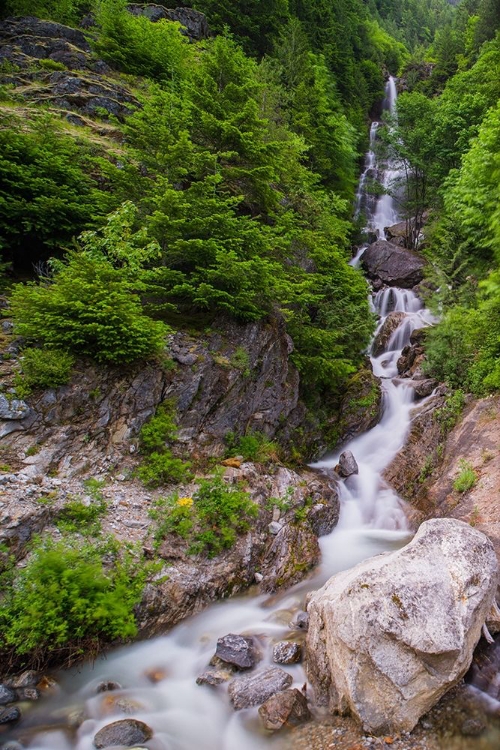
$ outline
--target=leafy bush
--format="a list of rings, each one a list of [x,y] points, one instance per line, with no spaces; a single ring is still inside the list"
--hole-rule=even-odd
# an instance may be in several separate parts
[[[138,471],[138,476],[145,484],[154,487],[171,482],[180,483],[189,480],[191,463],[173,456],[171,450],[167,447],[167,443],[175,441],[177,436],[177,428],[174,417],[174,408],[172,402],[166,402],[160,405],[155,415],[142,428],[140,434],[141,451],[146,455]]]
[[[96,652],[103,643],[133,637],[137,631],[133,608],[140,600],[148,569],[131,550],[89,543],[76,537],[68,537],[58,541],[47,538],[37,540],[25,567],[11,571],[11,580],[0,603],[0,650],[6,660],[28,655],[27,663],[45,663],[56,654],[71,661]],[[113,557],[113,564],[105,568],[103,562],[103,554]]]
[[[174,457],[169,449],[166,448],[161,452],[154,451],[144,459],[143,463],[138,469],[138,475],[142,482],[151,487],[156,487],[170,483],[180,483],[189,481],[191,474],[190,470],[191,464],[190,462]]]
[[[191,542],[187,551],[192,554],[204,553],[211,557],[218,555],[222,550],[233,546],[239,533],[246,531],[250,528],[250,519],[258,514],[258,506],[250,500],[250,496],[238,487],[228,485],[224,480],[221,472],[217,472],[214,476],[200,481],[197,491],[190,497],[180,498],[177,493],[166,499],[158,500],[150,514],[157,522],[155,538],[158,545],[167,533],[174,533]]]
[[[471,489],[477,483],[477,477],[476,473],[468,461],[461,459],[459,462],[459,468],[460,470],[458,475],[453,482],[453,489],[460,493],[464,493]]]
[[[102,493],[101,489],[104,483],[94,479],[90,479],[84,484],[90,497],[90,502],[86,503],[77,498],[73,498],[68,501],[58,515],[56,522],[57,527],[62,531],[72,533],[78,533],[88,536],[98,536],[101,530],[99,519],[107,512],[107,504]]]
[[[246,460],[254,461],[263,463],[279,460],[279,447],[276,443],[269,440],[263,433],[257,432],[253,432],[236,439],[233,433],[228,433],[225,438],[227,447],[226,454],[228,456],[241,455]]]
[[[26,385],[31,388],[51,388],[66,384],[70,377],[72,368],[74,364],[74,357],[67,352],[54,349],[42,349],[28,348],[23,351],[22,356],[22,370]]]

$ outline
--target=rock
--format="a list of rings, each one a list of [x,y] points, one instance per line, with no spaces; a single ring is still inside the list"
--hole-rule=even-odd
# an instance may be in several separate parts
[[[340,454],[338,465],[335,468],[335,470],[341,477],[346,478],[354,474],[358,474],[359,471],[357,463],[351,451],[345,451]]]
[[[0,706],[6,705],[12,703],[16,701],[16,695],[15,691],[3,684],[0,684]]]
[[[410,220],[407,222],[403,221],[391,226],[384,227],[384,233],[387,240],[401,247],[408,247],[409,244],[408,237],[409,230],[411,232],[415,221]]]
[[[389,734],[412,730],[417,722],[467,671],[484,622],[495,596],[498,576],[498,565],[492,544],[485,535],[465,523],[451,519],[434,519],[423,524],[411,542],[400,550],[375,557],[331,578],[324,587],[309,597],[308,608],[310,622],[306,645],[306,670],[318,702],[335,711],[349,710],[358,717],[366,731]]]
[[[118,690],[122,689],[122,686],[118,683],[114,681],[102,681],[97,685],[96,690],[97,694],[104,692]]]
[[[159,5],[150,4],[144,5],[130,4],[126,7],[134,15],[142,15],[147,17],[151,22],[155,23],[163,19],[179,22],[182,26],[181,33],[184,33],[192,41],[208,38],[210,33],[206,17],[203,13],[187,7],[181,7],[174,9],[169,9]]]
[[[22,420],[29,416],[31,411],[29,406],[24,401],[17,399],[8,400],[4,395],[0,394],[0,419],[7,420]]]
[[[124,745],[127,747],[131,747],[137,744],[145,742],[152,738],[153,732],[149,726],[140,721],[132,719],[123,719],[107,725],[97,732],[94,738],[94,746],[99,749],[117,745]]]
[[[411,250],[405,249],[384,240],[378,240],[367,248],[361,259],[361,263],[369,278],[378,279],[389,286],[395,286],[403,288],[411,288],[418,284],[423,278],[424,259],[419,255]]]
[[[24,746],[19,743],[16,741],[9,741],[1,746],[1,750],[24,750]]]
[[[302,523],[289,522],[284,524],[280,531],[272,539],[272,544],[268,549],[262,563],[262,567],[266,572],[262,586],[265,591],[270,592],[285,586],[290,586],[302,579],[305,573],[319,563],[321,555],[318,539],[308,522]]]
[[[198,677],[197,676],[196,682],[198,685],[202,685],[206,684],[212,686],[217,686],[226,682],[233,676],[232,672],[227,670],[217,669],[208,670],[202,674]]]
[[[229,458],[222,461],[221,464],[226,467],[235,468],[237,469],[240,468],[242,461],[236,458]]]
[[[382,393],[380,385],[380,379],[373,374],[371,363],[367,357],[366,365],[348,380],[344,396],[341,403],[340,418],[338,425],[339,443],[345,443],[357,435],[365,432],[375,426],[380,420],[382,409]]]
[[[460,730],[462,735],[467,736],[477,736],[483,732],[486,727],[485,723],[479,719],[469,718],[463,722]]]
[[[414,385],[414,389],[416,398],[424,398],[430,396],[435,389],[438,385],[438,382],[434,379],[424,379],[426,380],[416,381]]]
[[[20,719],[21,715],[20,709],[12,705],[11,707],[0,709],[0,725],[2,725],[15,722]]]
[[[273,662],[280,664],[292,664],[299,663],[302,658],[302,646],[298,643],[291,641],[282,641],[274,645],[273,650]]]
[[[37,701],[40,697],[40,692],[34,687],[26,687],[24,688],[20,688],[16,690],[17,696],[17,701]]]
[[[258,660],[258,655],[253,638],[234,634],[230,634],[218,639],[215,654],[218,659],[239,669],[249,669],[254,667]]]
[[[313,505],[309,511],[307,519],[315,535],[319,537],[330,533],[338,522],[339,515],[337,506],[329,504],[325,502],[321,502]]]
[[[293,681],[292,676],[280,668],[274,667],[271,667],[258,671],[249,676],[236,679],[231,682],[228,687],[228,693],[234,708],[238,710],[262,704],[272,696],[277,693],[289,687]]]
[[[33,670],[28,670],[14,677],[10,682],[11,687],[16,688],[20,688],[31,687],[36,686],[40,679],[40,674]]]
[[[268,526],[269,533],[274,536],[276,536],[282,530],[283,526],[284,525],[278,522],[280,521],[272,521]]]
[[[311,715],[307,705],[306,697],[297,689],[289,689],[278,693],[271,697],[262,705],[258,709],[263,724],[266,729],[275,731],[280,729],[284,726],[296,726],[301,723],[310,719]]]
[[[296,617],[295,624],[299,629],[303,630],[307,630],[309,626],[309,616],[307,612],[299,612]]]
[[[404,312],[390,312],[386,318],[375,338],[372,347],[372,353],[374,357],[377,357],[387,350],[388,343],[393,333],[394,333],[406,316]]]

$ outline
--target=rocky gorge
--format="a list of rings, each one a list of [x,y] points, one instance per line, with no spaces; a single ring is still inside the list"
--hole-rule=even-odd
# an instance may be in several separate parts
[[[372,285],[371,297],[379,322],[369,361],[349,382],[340,402],[317,418],[304,400],[293,358],[293,343],[279,314],[256,323],[238,324],[216,319],[207,330],[172,333],[160,358],[138,366],[101,367],[79,359],[69,384],[14,398],[13,383],[22,352],[6,312],[2,336],[0,415],[0,536],[2,561],[25,565],[31,539],[42,531],[57,538],[66,506],[77,498],[89,508],[95,500],[88,480],[101,482],[102,532],[122,541],[136,542],[145,556],[159,563],[135,610],[139,643],[110,652],[78,673],[5,672],[0,689],[0,732],[8,728],[3,749],[36,748],[144,747],[156,750],[199,747],[256,748],[269,740],[271,732],[284,732],[277,746],[350,749],[356,747],[449,748],[437,726],[452,702],[460,716],[453,737],[494,747],[499,728],[492,690],[499,671],[492,665],[497,644],[486,645],[500,624],[495,603],[498,583],[498,524],[494,498],[498,488],[498,398],[467,401],[463,413],[450,407],[447,389],[425,374],[425,330],[434,321],[418,297],[424,262],[420,252],[409,249],[397,215],[374,213],[373,223],[382,222],[383,236],[363,248],[359,259]],[[168,533],[158,542],[151,512],[169,491],[188,506],[203,479],[217,467],[226,487],[245,491],[256,509],[251,524],[229,549],[211,557],[190,551],[183,535]],[[193,476],[178,486],[145,487],[136,474],[144,453],[140,433],[167,404],[176,423],[168,444],[174,458],[192,463]],[[237,439],[257,434],[268,452],[249,458]],[[454,487],[466,461],[476,478],[465,491]],[[461,682],[473,662],[467,679],[479,686],[475,696]],[[195,33],[208,33],[198,16]],[[392,78],[386,86],[390,105],[394,84]],[[80,106],[67,98],[68,111]]]

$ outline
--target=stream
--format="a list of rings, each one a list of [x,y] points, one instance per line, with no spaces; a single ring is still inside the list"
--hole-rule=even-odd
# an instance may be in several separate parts
[[[406,313],[404,319],[389,341],[388,351],[371,360],[375,374],[381,378],[383,393],[383,416],[375,427],[342,447],[352,451],[359,465],[359,474],[339,483],[341,506],[340,520],[333,532],[321,539],[322,563],[310,578],[291,589],[273,596],[252,594],[213,605],[200,614],[181,623],[166,635],[118,649],[94,663],[62,675],[55,695],[31,706],[22,722],[10,735],[32,750],[94,750],[93,737],[98,730],[113,721],[124,718],[123,705],[128,706],[133,717],[146,723],[154,730],[154,738],[145,744],[151,750],[259,750],[265,745],[272,746],[280,740],[261,729],[256,708],[234,712],[222,688],[196,685],[196,677],[206,670],[218,638],[229,633],[257,635],[264,656],[261,667],[271,663],[272,644],[296,634],[289,626],[303,606],[306,593],[319,587],[332,575],[382,551],[399,548],[411,538],[402,501],[383,481],[380,475],[403,445],[409,426],[414,391],[410,382],[398,380],[397,361],[403,346],[408,343],[411,331],[433,321],[412,290],[384,289],[374,297],[373,304],[382,324],[389,312],[396,310]],[[386,187],[396,174],[390,166],[382,171],[377,162],[375,148],[378,123],[373,123],[370,134],[370,145],[356,198],[355,212],[367,216],[367,231],[383,237],[383,228],[396,222],[399,218],[395,202],[388,193],[377,200],[365,193],[366,183],[376,175]],[[395,81],[391,78],[387,83],[384,107],[394,111],[396,97]],[[304,668],[300,664],[284,667],[292,675],[295,687],[301,687],[305,681]],[[317,469],[332,470],[340,455],[336,451],[314,464]],[[123,686],[121,690],[96,694],[96,686],[103,681],[114,681]],[[80,716],[83,710],[85,719],[73,732],[67,730],[67,716]],[[109,699],[110,694],[122,702],[122,710]],[[351,263],[358,264],[363,251],[363,246]],[[156,672],[156,682],[150,679],[148,672]]]

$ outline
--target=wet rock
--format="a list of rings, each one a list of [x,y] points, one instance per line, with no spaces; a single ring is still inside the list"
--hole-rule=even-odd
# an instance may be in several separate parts
[[[204,685],[217,686],[226,682],[233,676],[232,672],[227,670],[219,669],[215,669],[211,670],[208,670],[202,674],[195,680],[198,685]]]
[[[1,746],[1,750],[24,750],[24,746],[19,743],[16,741],[9,741]]]
[[[486,726],[484,722],[479,719],[469,718],[463,722],[460,730],[462,735],[467,736],[477,736],[485,730]]]
[[[372,345],[372,352],[373,356],[377,357],[387,350],[387,346],[392,335],[396,330],[404,319],[406,313],[397,311],[398,312],[391,312],[386,318]]]
[[[336,471],[341,477],[346,478],[354,474],[358,474],[359,471],[357,463],[352,452],[348,450],[340,454],[339,461],[338,465],[335,468]]]
[[[40,697],[40,692],[34,687],[26,687],[24,688],[20,688],[16,690],[17,696],[17,701],[37,701]]]
[[[162,668],[153,668],[147,669],[144,673],[144,675],[151,683],[156,684],[164,680],[168,675],[167,671]]]
[[[339,515],[337,506],[329,504],[325,502],[321,502],[313,505],[310,510],[307,516],[307,519],[315,535],[319,537],[330,533],[338,522]]]
[[[430,396],[435,389],[438,385],[438,382],[434,379],[426,379],[421,381],[416,381],[414,385],[415,397],[418,398],[424,398]]]
[[[409,222],[403,221],[391,226],[384,227],[384,233],[387,240],[401,247],[408,247],[409,243],[408,239],[408,235],[412,230],[414,222],[410,220]]]
[[[311,569],[319,563],[321,555],[318,539],[308,523],[294,523],[290,522],[283,525],[282,529],[275,535],[262,563],[262,567],[266,572],[262,586],[265,591],[270,592],[285,586],[289,586],[301,580],[306,572]]]
[[[274,645],[273,650],[273,662],[280,664],[292,664],[299,663],[302,658],[302,646],[298,643],[291,641],[282,641]]]
[[[24,401],[17,399],[8,400],[4,395],[0,394],[0,419],[7,420],[22,420],[30,415],[30,408]]]
[[[101,711],[104,716],[114,713],[133,714],[144,710],[144,706],[140,702],[125,696],[113,692],[104,696],[100,704]]]
[[[153,732],[151,728],[143,722],[132,719],[124,719],[105,726],[97,732],[94,738],[94,746],[99,749],[117,745],[122,745],[129,747],[145,742],[152,738]]]
[[[238,710],[262,704],[273,695],[289,687],[293,681],[292,676],[283,670],[276,667],[271,667],[266,669],[260,670],[249,676],[236,679],[229,684],[228,691],[229,696],[234,708]]]
[[[98,694],[104,692],[118,690],[122,689],[122,686],[117,682],[109,680],[111,681],[103,681],[98,684],[96,688],[96,693]]]
[[[453,519],[436,519],[423,523],[412,541],[403,549],[375,557],[331,578],[324,587],[310,596],[308,606],[310,622],[306,645],[306,669],[318,702],[335,711],[349,710],[357,716],[366,731],[388,734],[411,730],[419,720],[467,671],[485,619],[495,595],[498,576],[498,564],[492,544],[486,536],[469,525]]]
[[[36,686],[40,679],[40,674],[32,670],[28,670],[18,675],[9,682],[10,686],[14,688],[20,688],[31,687]]]
[[[218,639],[215,654],[216,658],[239,669],[249,669],[254,667],[258,660],[258,655],[253,638],[234,634],[230,634]]]
[[[258,710],[263,724],[266,729],[274,731],[281,729],[284,726],[295,726],[311,718],[311,714],[307,705],[307,701],[304,695],[298,689],[289,689],[278,693],[267,700]]]
[[[4,684],[0,684],[0,706],[6,705],[12,703],[16,701],[16,694],[14,690]]]
[[[350,440],[357,435],[365,432],[375,426],[380,420],[382,409],[382,393],[379,379],[373,373],[370,361],[367,359],[366,366],[362,368],[353,376],[347,382],[345,394],[341,402],[340,419],[338,426],[339,442],[344,443]]]
[[[361,263],[369,278],[377,279],[390,286],[395,286],[403,288],[411,288],[418,284],[423,278],[424,259],[415,252],[398,246],[384,240],[378,240],[367,248],[361,259]]]
[[[302,630],[307,630],[309,626],[309,616],[307,612],[299,612],[296,617],[295,623],[296,627]]]
[[[12,705],[11,707],[0,709],[0,725],[8,724],[9,723],[13,723],[19,720],[21,716],[20,709]]]

